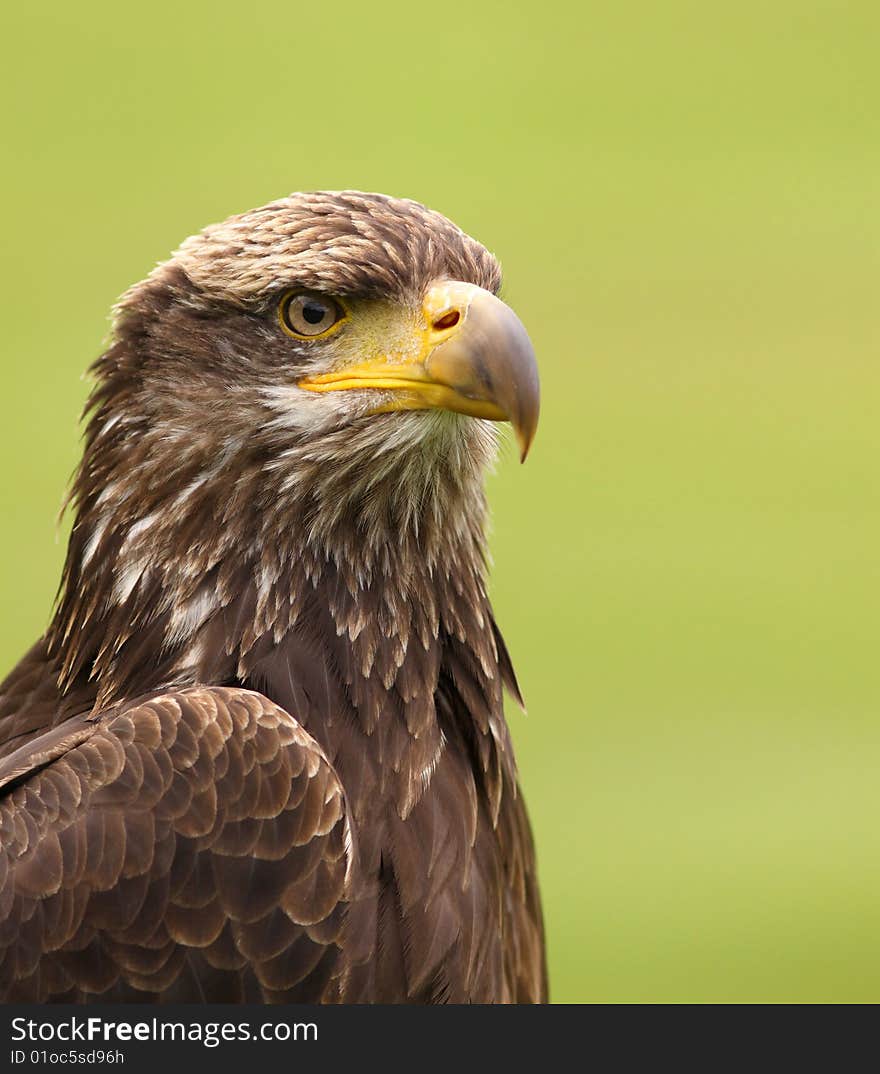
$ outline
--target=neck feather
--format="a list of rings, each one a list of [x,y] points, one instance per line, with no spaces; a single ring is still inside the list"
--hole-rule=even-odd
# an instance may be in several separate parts
[[[84,676],[94,680],[103,703],[174,683],[243,677],[252,648],[267,637],[279,646],[320,595],[327,602],[337,636],[345,637],[365,672],[376,662],[387,682],[414,637],[424,644],[444,630],[460,634],[467,618],[478,628],[489,611],[484,582],[484,470],[494,454],[494,430],[485,424],[443,413],[401,415],[397,425],[384,421],[383,437],[366,420],[312,440],[278,442],[278,430],[205,442],[161,424],[146,429],[98,411],[90,424],[85,455],[71,492],[76,512],[57,612],[49,634],[65,689]]]

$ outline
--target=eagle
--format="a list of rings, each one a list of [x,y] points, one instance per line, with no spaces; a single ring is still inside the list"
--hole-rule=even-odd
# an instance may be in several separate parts
[[[497,454],[499,422],[511,422],[524,459],[539,420],[539,384],[534,350],[519,318],[498,296],[502,274],[494,256],[445,217],[411,200],[350,191],[294,194],[204,229],[120,298],[106,350],[93,365],[82,456],[68,498],[73,528],[49,629],[0,685],[0,999],[6,1002],[543,1003],[547,996],[545,948],[533,842],[503,708],[503,692],[523,701],[487,592],[485,473]]]

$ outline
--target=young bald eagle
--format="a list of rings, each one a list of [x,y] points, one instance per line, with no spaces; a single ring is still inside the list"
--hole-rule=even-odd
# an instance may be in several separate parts
[[[349,192],[295,195],[206,229],[124,296],[117,308],[112,345],[95,365],[84,453],[71,493],[75,516],[57,609],[49,630],[0,687],[0,993],[5,1001],[530,1002],[547,998],[543,936],[533,848],[502,708],[502,685],[519,698],[516,678],[486,595],[483,472],[495,455],[497,420],[511,420],[525,454],[538,422],[538,382],[533,350],[517,316],[496,297],[501,273],[492,255],[443,217],[411,201]]]

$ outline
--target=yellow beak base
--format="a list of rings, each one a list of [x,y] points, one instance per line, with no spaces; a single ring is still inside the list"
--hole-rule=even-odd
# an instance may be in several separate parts
[[[441,281],[427,290],[423,304],[425,328],[413,360],[373,359],[298,381],[301,388],[316,392],[372,389],[386,394],[373,412],[442,408],[474,417],[513,423],[524,461],[537,427],[540,399],[537,365],[530,339],[515,313],[495,296],[479,287],[455,281]]]

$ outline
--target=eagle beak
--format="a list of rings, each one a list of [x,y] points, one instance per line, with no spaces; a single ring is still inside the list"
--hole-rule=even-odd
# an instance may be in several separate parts
[[[479,418],[512,422],[524,462],[538,424],[540,397],[538,372],[534,349],[523,325],[511,308],[485,289],[458,281],[439,281],[428,289],[423,300],[424,330],[412,358],[383,357],[299,380],[299,387],[319,392],[353,389],[373,389],[383,393],[372,413],[422,409],[441,408]]]

